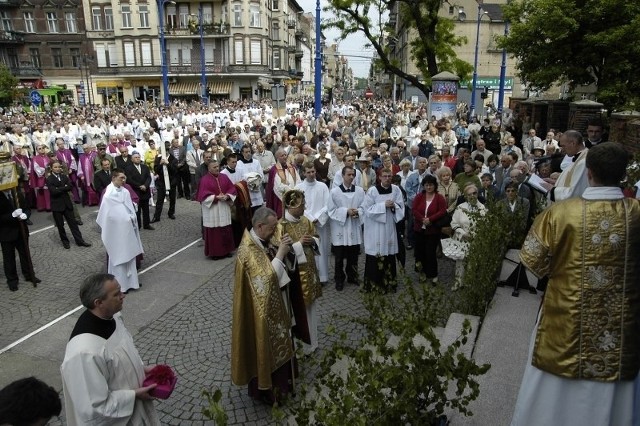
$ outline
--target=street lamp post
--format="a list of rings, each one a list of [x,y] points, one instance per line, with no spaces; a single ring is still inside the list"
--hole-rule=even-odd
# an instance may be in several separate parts
[[[159,16],[160,35],[161,65],[162,79],[163,93],[163,97],[164,105],[169,105],[169,95],[168,72],[168,67],[166,55],[166,43],[164,27],[165,23],[164,14],[164,7],[166,3],[172,4],[176,3],[172,0],[157,0],[157,5]]]
[[[479,40],[480,26],[481,20],[485,12],[483,11],[481,3],[479,3],[478,6],[477,24],[476,33],[476,39],[474,61],[474,67],[472,83],[471,103],[470,108],[470,120],[475,114],[475,107],[477,83],[478,53],[479,55]]]
[[[502,55],[500,73],[499,94],[498,101],[498,105],[497,109],[499,114],[502,115],[503,109],[505,89],[506,71],[506,59],[507,53],[505,47],[502,50]],[[507,37],[509,30],[509,22],[505,19],[504,37]]]
[[[204,45],[203,28],[203,5],[204,4],[200,3],[199,12],[199,25],[200,45],[201,67],[201,82],[202,90],[201,94],[202,100],[205,105],[209,105],[209,100],[207,94],[207,81],[206,76],[205,53]]]
[[[316,0],[316,15],[315,19],[316,25],[315,55],[314,90],[314,116],[317,120],[320,115],[321,111],[321,69],[322,65],[321,60],[321,37],[320,0]]]

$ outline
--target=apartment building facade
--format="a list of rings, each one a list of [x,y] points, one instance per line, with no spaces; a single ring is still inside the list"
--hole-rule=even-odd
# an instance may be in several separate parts
[[[75,103],[110,104],[163,99],[163,50],[165,54],[169,99],[198,99],[208,94],[211,99],[232,99],[257,100],[270,96],[271,84],[284,84],[288,94],[302,93],[305,86],[313,82],[313,15],[307,16],[295,0],[216,0],[208,1],[138,0],[0,0],[0,60],[19,78],[23,87],[60,86],[70,88]]]

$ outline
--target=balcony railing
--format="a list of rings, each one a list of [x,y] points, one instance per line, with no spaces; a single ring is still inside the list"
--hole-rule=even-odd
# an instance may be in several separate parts
[[[295,53],[295,57],[298,58],[302,58],[304,56],[304,52],[300,49],[296,49],[294,53]]]
[[[162,71],[161,66],[118,66],[114,67],[107,67],[97,68],[96,73],[100,75],[124,75],[141,74],[160,75]],[[200,74],[202,70],[199,62],[186,65],[168,65],[168,75],[173,76],[183,74]],[[225,73],[229,72],[229,66],[221,64],[205,64],[205,71],[208,74]]]
[[[229,64],[228,69],[230,73],[259,73],[268,72],[269,68],[265,65],[249,65],[235,64],[230,66]]]
[[[200,29],[198,25],[184,28],[165,27],[165,37],[191,37],[200,35]],[[229,24],[222,24],[219,23],[215,24],[203,24],[202,31],[204,36],[229,36],[231,33]]]
[[[30,62],[24,62],[18,67],[10,67],[10,71],[14,76],[19,77],[39,77],[43,75],[41,71],[37,68],[33,66]]]
[[[295,29],[296,27],[296,20],[294,19],[288,19],[287,22],[287,28],[291,29]]]
[[[0,30],[0,42],[7,43],[24,43],[25,39],[25,33],[19,32],[14,31]]]
[[[19,0],[0,0],[0,7],[12,6],[16,7],[21,5],[21,1]]]

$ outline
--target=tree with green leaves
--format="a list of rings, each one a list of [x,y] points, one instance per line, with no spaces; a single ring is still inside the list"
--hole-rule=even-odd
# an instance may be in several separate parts
[[[18,80],[10,71],[4,64],[0,64],[0,105],[9,105],[13,100],[16,92],[16,88],[18,84]]]
[[[339,39],[343,40],[351,34],[363,34],[367,39],[369,45],[376,51],[375,69],[388,72],[407,80],[426,95],[430,92],[431,77],[443,71],[449,71],[464,79],[468,78],[473,69],[470,64],[457,58],[455,48],[467,43],[467,37],[456,36],[453,32],[454,24],[452,20],[439,18],[438,13],[443,4],[443,0],[328,0],[328,5],[323,8],[336,16],[323,24],[323,28],[332,28],[339,31]],[[398,40],[398,29],[389,22],[390,11],[394,10],[398,10],[397,22],[402,23],[400,30],[407,31],[410,35],[408,44],[410,56],[422,74],[422,79],[418,76],[406,73],[401,64],[394,54],[395,43],[389,41]]]
[[[518,59],[517,69],[520,76],[531,89],[545,90],[557,83],[568,83],[572,88],[581,85],[595,84],[597,88],[597,99],[611,111],[629,108],[638,108],[640,99],[640,60],[640,45],[637,41],[640,34],[640,2],[624,0],[515,0],[505,7],[505,16],[511,23],[510,34],[499,39],[499,45]]]

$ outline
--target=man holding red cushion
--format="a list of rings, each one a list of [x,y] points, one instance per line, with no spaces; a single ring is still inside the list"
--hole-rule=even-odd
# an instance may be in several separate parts
[[[142,386],[145,375],[151,368],[144,365],[134,344],[131,335],[125,327],[120,313],[125,295],[121,291],[120,285],[112,274],[95,274],[85,279],[80,289],[80,296],[82,303],[87,309],[78,319],[66,348],[65,356],[61,367],[67,424],[71,426],[95,424],[132,425],[160,425],[150,392],[157,385]]]

